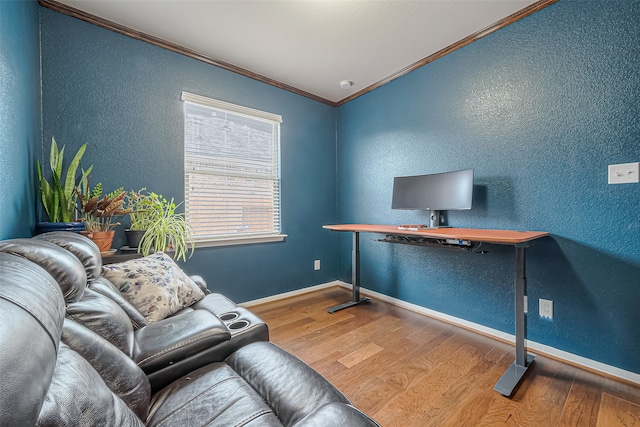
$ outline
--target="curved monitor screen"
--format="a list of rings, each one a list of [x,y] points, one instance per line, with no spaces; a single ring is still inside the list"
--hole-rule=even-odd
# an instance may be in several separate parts
[[[462,210],[471,209],[472,205],[473,181],[473,169],[425,175],[394,177],[392,209],[435,210]]]

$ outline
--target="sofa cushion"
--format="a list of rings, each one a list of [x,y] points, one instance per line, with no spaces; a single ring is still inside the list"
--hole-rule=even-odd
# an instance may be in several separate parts
[[[149,256],[120,263],[111,264],[103,266],[103,275],[120,290],[134,307],[151,323],[156,322],[198,301],[204,297],[204,293],[177,265],[171,258],[162,252],[158,252]]]
[[[258,393],[225,363],[219,362],[207,365],[175,381],[154,395],[151,402],[151,407],[147,421],[147,426],[151,427],[160,426],[203,426],[222,427],[235,426],[258,427],[283,426],[280,421]]]

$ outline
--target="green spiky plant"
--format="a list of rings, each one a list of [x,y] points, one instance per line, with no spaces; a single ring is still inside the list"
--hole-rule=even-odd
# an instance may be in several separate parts
[[[42,203],[50,222],[73,222],[76,218],[76,207],[77,197],[75,189],[77,184],[76,176],[80,163],[80,161],[85,152],[87,144],[86,143],[81,146],[73,158],[67,169],[66,175],[63,181],[63,164],[65,147],[59,150],[55,138],[52,137],[49,160],[51,171],[51,183],[43,176],[41,163],[38,160],[37,165],[40,193]],[[90,166],[86,171],[82,171],[83,177],[88,176],[91,172],[93,166]]]

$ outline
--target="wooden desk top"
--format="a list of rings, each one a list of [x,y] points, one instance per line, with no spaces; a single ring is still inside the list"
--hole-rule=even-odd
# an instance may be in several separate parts
[[[518,244],[541,238],[550,235],[547,232],[485,229],[459,228],[440,228],[436,229],[428,228],[415,231],[409,230],[399,230],[398,226],[390,225],[356,224],[341,224],[339,225],[325,225],[323,228],[335,231],[358,232],[364,232],[384,234],[403,235],[429,238],[440,239],[452,239],[504,244]]]

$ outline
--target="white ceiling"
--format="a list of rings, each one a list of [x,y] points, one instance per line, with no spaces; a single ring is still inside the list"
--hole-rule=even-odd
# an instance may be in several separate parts
[[[333,102],[338,102],[372,85],[385,80],[399,71],[464,38],[488,27],[504,18],[533,4],[535,0],[300,0],[295,1],[273,0],[59,0],[59,2],[95,16],[184,47],[210,58],[232,64],[246,70]],[[350,89],[344,90],[338,85],[343,80],[354,82]]]

